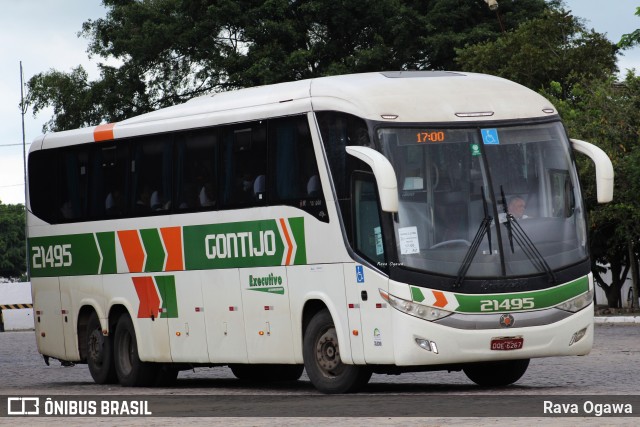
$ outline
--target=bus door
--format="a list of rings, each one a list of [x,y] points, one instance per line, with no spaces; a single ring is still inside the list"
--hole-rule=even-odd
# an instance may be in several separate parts
[[[64,338],[62,314],[60,287],[58,277],[33,278],[32,285],[33,306],[35,317],[35,330],[39,352],[44,355],[66,360],[65,342]]]
[[[289,290],[286,267],[275,267],[246,268],[240,270],[240,283],[244,312],[248,358],[250,363],[294,363]]]
[[[359,305],[362,341],[366,363],[393,363],[393,350],[392,346],[390,309],[380,295],[379,289],[388,291],[389,281],[387,276],[381,272],[387,270],[387,260],[384,250],[379,200],[375,181],[371,173],[354,173],[352,181],[353,245],[354,250],[374,268],[356,263],[351,272],[345,270],[345,278],[348,291],[347,295]],[[348,264],[345,268],[349,269]]]

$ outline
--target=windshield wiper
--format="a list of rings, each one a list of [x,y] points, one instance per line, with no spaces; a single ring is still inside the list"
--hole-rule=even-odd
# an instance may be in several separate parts
[[[484,211],[484,217],[470,246],[466,253],[459,270],[458,271],[456,279],[453,285],[454,288],[459,287],[466,276],[467,273],[476,254],[484,235],[487,234],[490,255],[493,252],[492,247],[490,228],[493,218],[489,214],[484,189],[484,187],[481,187]]]
[[[531,262],[535,268],[547,274],[549,278],[549,283],[556,283],[556,277],[552,270],[533,242],[513,215],[509,212],[504,192],[502,186],[500,186],[502,200],[501,201],[506,219],[506,223],[505,225],[508,231],[509,240],[512,253],[515,253],[513,242],[515,240],[521,248],[523,252]]]

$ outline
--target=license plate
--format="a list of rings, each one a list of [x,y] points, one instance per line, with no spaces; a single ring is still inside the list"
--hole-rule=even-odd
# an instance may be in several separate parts
[[[500,338],[493,338],[491,341],[491,345],[490,349],[500,351],[517,350],[522,348],[524,340],[522,337],[504,337]]]

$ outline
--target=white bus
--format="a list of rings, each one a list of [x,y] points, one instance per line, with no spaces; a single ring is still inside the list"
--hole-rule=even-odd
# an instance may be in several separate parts
[[[139,386],[167,383],[182,369],[227,365],[238,378],[254,380],[298,380],[304,368],[315,388],[326,393],[356,392],[373,374],[436,370],[463,370],[472,381],[483,386],[509,385],[522,377],[531,358],[588,354],[593,342],[593,290],[584,207],[571,148],[589,155],[596,164],[599,202],[612,199],[613,171],[607,155],[589,143],[568,139],[555,108],[543,97],[513,82],[490,76],[458,72],[384,72],[319,78],[214,94],[113,124],[43,135],[33,142],[29,156],[28,213],[30,258],[37,345],[44,357],[88,365],[95,382]]]

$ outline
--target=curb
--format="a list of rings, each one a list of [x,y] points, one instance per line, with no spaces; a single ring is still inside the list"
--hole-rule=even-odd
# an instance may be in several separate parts
[[[599,324],[640,324],[640,316],[596,316],[594,319],[594,323]]]

